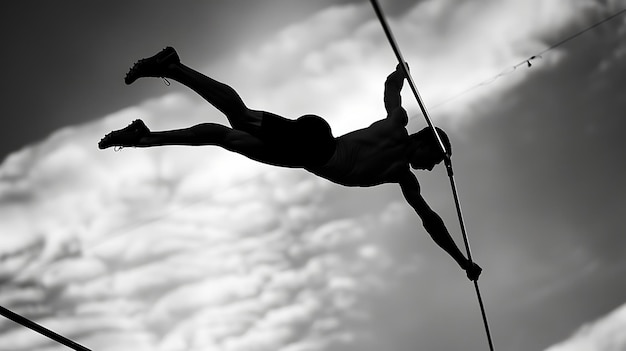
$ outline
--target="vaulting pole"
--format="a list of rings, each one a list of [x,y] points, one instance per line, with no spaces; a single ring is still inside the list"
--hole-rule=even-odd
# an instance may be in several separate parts
[[[372,5],[387,37],[396,56],[405,73],[406,78],[429,127],[431,128],[442,151],[446,155],[450,154],[446,148],[441,138],[437,132],[433,123],[423,102],[411,75],[410,75],[406,61],[405,61],[397,43],[383,13],[381,8],[376,0],[371,0]]]
[[[52,331],[28,319],[5,308],[0,305],[0,314],[11,320],[43,335],[49,338],[74,350],[79,351],[91,351],[91,350],[75,342]]]
[[[463,217],[453,171],[449,150],[447,150],[432,121],[418,91],[413,79],[409,72],[406,61],[405,61],[393,34],[379,5],[377,0],[370,0],[376,14],[381,24],[389,42],[399,63],[403,69],[409,85],[414,95],[426,121],[429,127],[432,131],[444,155],[444,159],[452,190],[454,197],[458,217],[467,255],[468,261],[473,262],[468,238]],[[477,280],[474,280],[474,285],[482,316],[490,350],[494,351],[493,343],[483,301],[481,295]]]

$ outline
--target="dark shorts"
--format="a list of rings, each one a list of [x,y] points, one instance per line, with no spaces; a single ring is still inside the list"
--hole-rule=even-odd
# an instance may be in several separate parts
[[[268,112],[264,112],[261,126],[260,135],[264,142],[272,148],[274,153],[288,163],[294,166],[301,166],[305,167],[320,166],[326,163],[334,153],[335,149],[335,139],[332,134],[331,128],[325,120],[318,116],[314,115],[305,115],[295,120],[291,120]]]

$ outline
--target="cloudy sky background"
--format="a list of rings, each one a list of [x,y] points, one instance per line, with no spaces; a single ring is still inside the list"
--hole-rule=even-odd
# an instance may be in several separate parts
[[[6,69],[3,102],[6,121],[0,146],[4,161],[0,167],[1,305],[34,319],[94,350],[418,350],[487,349],[474,289],[451,259],[434,245],[394,184],[365,189],[340,187],[300,171],[266,167],[216,148],[173,147],[102,152],[95,147],[102,135],[141,117],[153,129],[179,128],[206,121],[227,122],[220,113],[184,87],[148,78],[126,88],[122,79],[131,63],[168,45],[175,46],[186,63],[235,87],[250,106],[295,118],[309,112],[327,117],[337,135],[365,126],[384,116],[382,97],[384,79],[397,63],[367,1],[263,1],[164,2],[31,4],[12,4],[0,32],[8,47],[1,60]],[[564,38],[626,7],[626,1],[557,0],[439,1],[381,1],[435,123],[448,131],[453,141],[453,160],[474,256],[485,270],[480,282],[497,350],[623,350],[625,346],[626,267],[624,140],[626,17],[614,20],[534,60],[532,67],[509,68]],[[417,172],[427,201],[439,212],[460,245],[460,235],[445,169],[438,167],[432,172]],[[6,320],[0,321],[0,350],[60,350],[64,348]],[[412,116],[408,131],[415,132],[425,124],[410,94],[403,101]],[[448,99],[504,71],[511,73],[454,99]]]

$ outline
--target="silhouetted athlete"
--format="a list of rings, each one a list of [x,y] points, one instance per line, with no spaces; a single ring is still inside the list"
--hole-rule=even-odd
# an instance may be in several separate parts
[[[109,133],[99,143],[99,148],[120,147],[148,147],[168,145],[216,145],[263,163],[284,167],[303,168],[314,174],[341,185],[366,187],[387,183],[398,183],[407,202],[411,205],[422,220],[426,230],[437,244],[450,255],[466,272],[469,279],[477,280],[482,270],[478,265],[465,258],[449,234],[441,218],[428,205],[420,193],[420,185],[409,168],[431,170],[445,158],[431,130],[426,128],[412,135],[408,134],[405,127],[408,122],[407,112],[401,107],[400,92],[404,83],[405,75],[399,65],[385,80],[384,103],[388,116],[367,127],[335,138],[328,123],[318,116],[308,114],[293,121],[268,112],[249,109],[234,89],[200,73],[182,64],[175,49],[168,47],[151,57],[140,60],[130,69],[125,79],[127,85],[142,77],[161,77],[174,80],[192,89],[227,116],[232,128],[213,123],[205,123],[184,129],[153,132],[140,120],[135,120],[126,128]],[[436,128],[447,149],[451,151],[451,145],[445,132]]]

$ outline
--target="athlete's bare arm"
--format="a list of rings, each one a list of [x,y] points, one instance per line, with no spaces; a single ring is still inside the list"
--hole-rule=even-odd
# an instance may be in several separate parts
[[[398,65],[395,71],[389,74],[385,82],[384,99],[384,103],[387,113],[387,117],[396,121],[401,125],[406,126],[408,122],[408,117],[401,105],[401,97],[400,93],[404,83],[405,76],[402,68]]]
[[[454,259],[458,263],[460,267],[466,271],[467,275],[470,280],[477,280],[482,270],[479,266],[465,258],[451,237],[440,216],[430,208],[420,193],[420,186],[415,176],[408,170],[400,179],[399,183],[403,194],[407,202],[411,205],[422,220],[424,227],[434,241]]]

